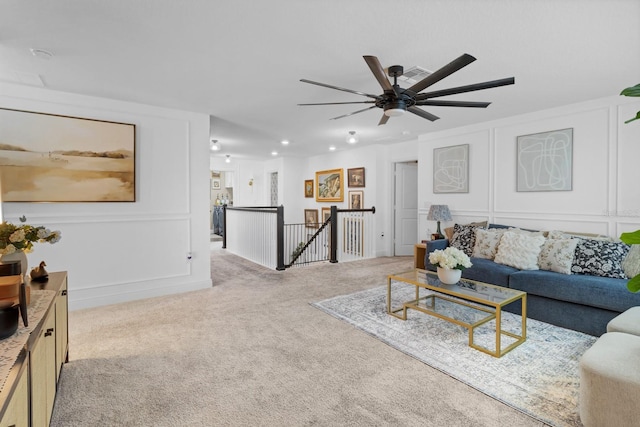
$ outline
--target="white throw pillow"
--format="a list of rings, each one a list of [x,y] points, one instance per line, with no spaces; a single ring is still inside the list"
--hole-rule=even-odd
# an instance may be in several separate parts
[[[579,240],[567,238],[563,239],[557,238],[547,239],[542,246],[538,259],[539,269],[552,271],[564,274],[572,274],[571,269],[575,250]]]
[[[537,262],[541,247],[545,241],[544,236],[535,236],[508,231],[503,234],[494,262],[507,265],[524,270],[535,270],[539,269]]]
[[[572,236],[562,231],[556,230],[552,230],[547,232],[547,238],[550,239],[568,239],[572,237]]]
[[[640,274],[640,244],[633,244],[630,248],[629,252],[625,258],[622,263],[622,267],[625,273],[628,278],[632,278],[639,274]]]
[[[514,227],[510,227],[509,229],[508,227],[508,231],[519,234],[522,234],[530,236],[542,236],[544,237],[547,232],[543,231],[529,231]]]
[[[475,229],[476,236],[472,257],[483,258],[492,260],[495,258],[502,236],[507,230],[505,229]]]

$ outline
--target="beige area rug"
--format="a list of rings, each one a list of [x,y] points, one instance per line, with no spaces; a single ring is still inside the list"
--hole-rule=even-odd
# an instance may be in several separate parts
[[[527,323],[527,340],[499,359],[469,347],[467,329],[428,315],[410,309],[406,322],[386,314],[387,285],[372,289],[332,298],[313,305],[329,314],[347,322],[395,348],[469,385],[474,388],[550,425],[578,427],[582,425],[579,418],[579,358],[596,341],[595,337],[531,319]],[[495,349],[495,321],[491,321],[476,330],[474,335],[476,343],[491,349]],[[415,287],[394,283],[392,300],[409,301],[415,299]],[[502,329],[519,334],[521,327],[521,317],[507,312],[502,314]],[[438,302],[442,305],[450,305],[449,310],[454,317],[461,318],[468,310],[456,305]],[[392,307],[402,306],[399,302]],[[456,316],[455,310],[461,311]]]
[[[91,426],[403,426],[540,426],[544,424],[393,348],[346,323],[311,307],[311,303],[380,286],[387,274],[412,268],[412,258],[385,258],[337,264],[322,263],[280,272],[267,269],[218,249],[213,251],[211,263],[214,286],[210,289],[72,312],[69,317],[70,361],[63,369],[52,421],[54,427]]]

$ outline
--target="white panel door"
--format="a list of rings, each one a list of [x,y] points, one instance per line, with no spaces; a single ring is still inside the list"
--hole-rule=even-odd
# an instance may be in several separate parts
[[[404,256],[413,255],[414,246],[416,242],[418,233],[417,216],[418,207],[417,180],[417,163],[396,163],[395,168],[395,203],[394,254],[397,256]]]

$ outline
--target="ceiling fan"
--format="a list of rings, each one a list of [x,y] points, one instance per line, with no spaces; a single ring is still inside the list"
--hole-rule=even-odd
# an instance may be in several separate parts
[[[487,102],[453,101],[449,100],[434,100],[433,98],[514,84],[515,80],[513,77],[479,83],[430,92],[420,93],[425,89],[473,62],[476,58],[468,54],[464,54],[408,88],[404,89],[397,84],[397,79],[405,73],[403,67],[399,65],[393,65],[388,68],[388,75],[393,78],[393,86],[385,75],[385,71],[377,57],[373,56],[362,56],[384,91],[380,96],[304,79],[299,80],[303,82],[372,98],[372,100],[352,102],[318,103],[297,104],[301,106],[351,104],[373,104],[372,106],[347,114],[332,118],[332,120],[343,118],[375,108],[382,108],[385,112],[377,125],[386,124],[389,118],[402,115],[406,110],[428,120],[435,121],[438,117],[418,107],[421,106],[440,106],[485,108],[491,103]]]

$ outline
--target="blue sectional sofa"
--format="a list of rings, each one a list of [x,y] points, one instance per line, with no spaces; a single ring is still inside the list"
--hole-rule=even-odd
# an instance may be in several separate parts
[[[463,270],[463,277],[474,280],[519,290],[527,293],[527,317],[596,336],[604,334],[609,321],[632,306],[640,306],[640,294],[631,293],[626,287],[627,279],[622,279],[579,274],[564,274],[543,270],[521,270],[507,265],[499,264],[489,259],[471,257],[473,267]],[[445,249],[450,243],[446,238],[427,242],[425,261],[426,268],[435,271],[435,267],[429,263],[429,254],[436,249]],[[507,311],[520,314],[520,303],[514,303],[506,307]],[[504,228],[502,225],[489,224],[489,228]]]

